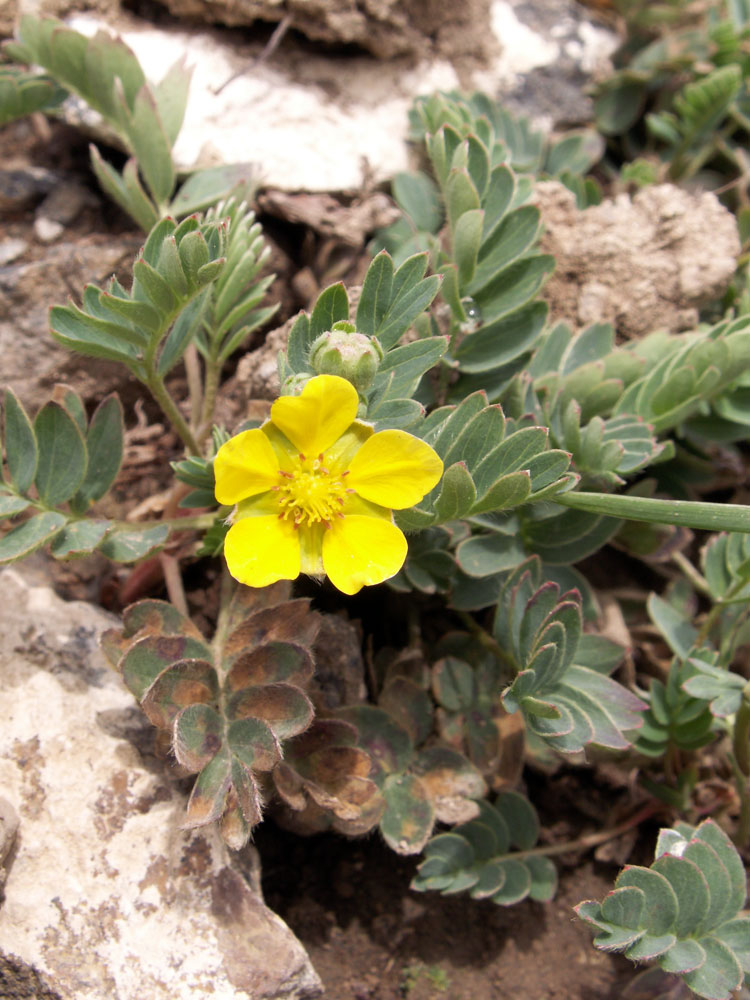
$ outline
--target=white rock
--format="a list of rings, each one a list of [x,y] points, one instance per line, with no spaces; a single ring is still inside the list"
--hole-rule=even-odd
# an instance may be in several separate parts
[[[14,569],[0,573],[0,668],[4,723],[0,735],[0,788],[20,818],[15,855],[5,862],[8,873],[0,919],[0,952],[33,967],[64,1000],[263,1000],[319,997],[321,985],[300,943],[242,876],[213,829],[181,831],[184,796],[160,762],[147,767],[126,732],[139,729],[140,709],[98,651],[97,634],[111,623],[108,615],[82,602],[65,603],[46,587],[30,587]]]
[[[491,26],[502,53],[489,67],[461,76],[447,60],[413,62],[409,57],[396,57],[385,62],[366,55],[344,58],[308,53],[282,44],[267,61],[257,61],[258,50],[227,42],[227,33],[159,28],[123,16],[115,27],[140,60],[147,76],[155,84],[183,54],[194,71],[185,121],[173,151],[177,161],[184,168],[231,162],[255,163],[264,185],[293,191],[332,191],[360,189],[365,181],[380,182],[409,167],[408,112],[415,98],[439,90],[480,88],[492,96],[513,94],[534,69],[552,73],[559,62],[567,74],[574,63],[591,71],[605,60],[618,41],[613,34],[588,24],[571,0],[534,0],[533,4],[512,0],[495,0],[490,11]],[[111,30],[108,23],[92,13],[68,17],[69,25],[89,36],[99,29]],[[555,123],[547,108],[523,108],[537,122],[546,126]],[[537,28],[521,17],[533,19],[536,7],[545,24]],[[87,113],[79,108],[75,113],[85,121]],[[574,87],[580,93],[580,79]]]

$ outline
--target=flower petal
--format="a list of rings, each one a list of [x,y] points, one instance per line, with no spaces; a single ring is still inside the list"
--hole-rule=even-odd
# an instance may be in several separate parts
[[[410,507],[419,502],[439,481],[443,470],[443,463],[437,454],[427,443],[401,430],[385,430],[375,434],[364,443],[350,463],[347,485],[364,498],[389,509],[402,509]]]
[[[232,525],[226,537],[224,551],[230,574],[241,583],[256,588],[265,587],[279,580],[293,580],[300,574],[300,543],[298,533],[292,525],[274,515],[245,517]]]
[[[301,573],[312,576],[323,576],[325,572],[322,559],[322,551],[323,537],[326,527],[319,522],[311,525],[299,526],[298,531],[301,554]]]
[[[356,418],[359,400],[357,392],[351,383],[341,377],[330,375],[321,375],[313,378],[307,383],[299,396],[282,396],[274,402],[271,408],[271,420],[301,453],[309,457],[316,457],[336,442]]]
[[[404,563],[408,548],[404,534],[388,519],[355,515],[349,515],[338,521],[325,533],[323,541],[323,563],[326,573],[334,585],[345,594],[355,594],[365,585],[372,585],[380,583],[396,574]]]
[[[278,481],[279,464],[274,451],[266,435],[259,429],[251,429],[234,436],[220,448],[214,460],[214,472],[216,481],[215,494],[220,504],[232,505],[245,498],[270,490]]]

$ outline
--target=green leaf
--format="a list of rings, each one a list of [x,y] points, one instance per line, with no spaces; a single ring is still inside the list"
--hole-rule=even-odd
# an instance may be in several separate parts
[[[154,93],[159,117],[164,128],[170,147],[174,145],[183,123],[186,108],[192,73],[192,68],[187,68],[185,64],[185,55],[174,63],[154,88]]]
[[[454,233],[459,219],[463,214],[480,208],[480,198],[467,170],[459,168],[451,171],[445,184],[444,193],[448,218],[451,229]]]
[[[97,148],[92,144],[89,148],[92,169],[103,191],[130,216],[147,233],[158,220],[157,210],[143,189],[137,175],[137,166],[133,158],[127,162],[122,176],[102,158]]]
[[[412,173],[401,172],[395,175],[392,182],[392,191],[394,199],[405,214],[409,216],[417,229],[433,233],[438,233],[443,219],[443,214],[439,191],[433,180],[420,170]]]
[[[746,879],[741,859],[728,837],[711,819],[694,829],[680,823],[674,830],[662,830],[657,843],[657,858],[651,868],[628,867],[618,877],[615,890],[599,905],[591,901],[576,906],[577,914],[601,932],[594,941],[597,947],[607,950],[625,950],[631,960],[656,957],[663,970],[680,975],[694,992],[708,1000],[729,1000],[731,992],[741,985],[745,966],[750,964],[750,920],[736,917],[746,898]]]
[[[39,411],[34,423],[34,430],[39,450],[35,484],[41,500],[49,506],[55,506],[68,500],[75,494],[84,479],[87,467],[87,454],[83,437],[76,423],[59,404],[50,401]]]
[[[180,188],[170,204],[170,211],[179,218],[205,210],[221,201],[234,197],[240,200],[251,200],[257,187],[259,174],[256,165],[249,163],[233,163],[208,168],[196,171],[190,175]]]
[[[99,546],[99,550],[106,556],[116,562],[128,563],[137,561],[151,554],[163,546],[169,535],[169,525],[156,525],[152,527],[140,530],[135,526],[131,529],[119,528],[112,531],[107,535]]]
[[[465,462],[459,462],[450,466],[444,473],[439,494],[434,503],[434,508],[440,522],[446,522],[466,516],[476,500],[476,488]]]
[[[50,546],[51,554],[58,559],[65,559],[89,553],[95,550],[111,526],[111,521],[81,520],[70,522],[56,535]]]
[[[309,330],[311,339],[315,338],[324,332],[331,330],[335,322],[349,320],[349,304],[347,292],[343,284],[339,282],[327,288],[318,296],[309,321],[310,325]]]
[[[39,514],[12,529],[0,538],[0,563],[13,561],[24,557],[51,540],[65,523],[65,515],[57,512],[49,512]]]
[[[0,519],[12,516],[28,508],[31,502],[24,498],[8,494],[4,492],[0,492]]]
[[[473,577],[480,578],[513,569],[526,559],[526,553],[520,538],[515,535],[493,534],[495,535],[477,535],[460,543],[456,551],[456,559],[463,572]]]
[[[38,454],[37,443],[31,423],[22,405],[11,389],[7,388],[4,395],[4,448],[10,481],[20,493],[26,493],[34,480],[37,468]]]
[[[140,170],[157,204],[166,204],[173,191],[175,183],[175,171],[171,154],[171,145],[159,116],[154,95],[148,86],[144,85],[136,96],[131,115],[126,116],[127,134],[138,162]]]
[[[115,482],[122,461],[124,445],[124,424],[122,406],[116,394],[111,394],[102,401],[93,414],[86,436],[86,449],[88,453],[88,463],[85,477],[74,500],[76,508],[84,510],[93,502],[101,499]]]
[[[375,336],[386,315],[392,299],[393,265],[391,258],[385,251],[381,251],[373,260],[369,266],[364,279],[356,316],[356,330],[369,336]]]
[[[479,209],[475,209],[462,214],[456,224],[453,236],[453,256],[458,269],[458,277],[459,283],[463,288],[470,283],[475,273],[480,246],[484,217],[484,213]]]

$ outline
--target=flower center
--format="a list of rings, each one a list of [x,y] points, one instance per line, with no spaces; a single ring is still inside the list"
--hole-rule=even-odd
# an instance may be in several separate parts
[[[333,517],[343,517],[342,511],[345,504],[346,495],[355,492],[345,487],[343,480],[349,472],[333,473],[325,467],[323,453],[314,460],[300,454],[295,462],[294,472],[280,472],[280,484],[273,489],[279,494],[280,519],[293,520],[295,528],[322,523],[329,528]]]

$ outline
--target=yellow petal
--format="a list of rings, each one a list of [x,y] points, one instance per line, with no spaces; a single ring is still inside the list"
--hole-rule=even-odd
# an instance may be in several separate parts
[[[326,530],[325,525],[318,523],[305,526],[300,526],[298,530],[301,554],[301,573],[312,576],[323,576],[325,572],[322,559],[322,551],[323,535]]]
[[[352,384],[341,377],[330,375],[321,375],[313,378],[307,383],[300,396],[283,396],[276,400],[271,407],[271,421],[292,443],[299,452],[309,457],[316,457],[336,442],[354,421],[358,407],[358,395]]]
[[[279,465],[274,451],[266,435],[259,429],[251,429],[237,435],[221,446],[214,460],[214,470],[216,482],[215,492],[218,502],[225,505],[232,505],[245,498],[267,491],[278,482]]]
[[[364,498],[389,509],[404,509],[417,503],[439,482],[443,469],[443,463],[435,451],[423,441],[403,431],[397,430],[385,430],[375,434],[365,441],[352,460],[349,467],[350,476],[346,480],[347,485]]]
[[[390,520],[357,515],[350,515],[338,520],[325,534],[323,541],[323,563],[326,573],[334,585],[345,594],[355,594],[365,585],[372,585],[380,583],[396,574],[403,564],[407,554],[407,543],[403,534]]]
[[[300,573],[300,543],[298,533],[292,525],[274,515],[245,517],[232,525],[226,537],[224,551],[230,574],[241,583],[256,588],[267,586],[279,580],[294,580]]]

